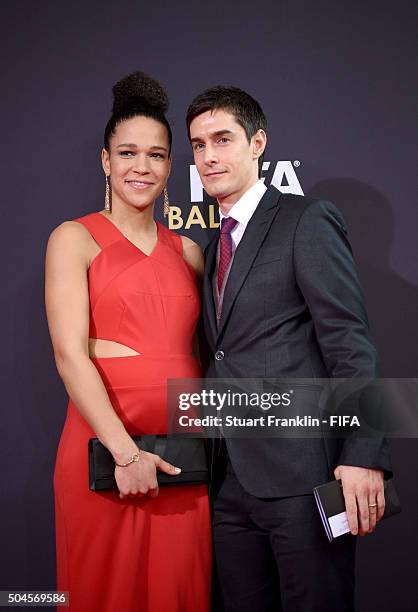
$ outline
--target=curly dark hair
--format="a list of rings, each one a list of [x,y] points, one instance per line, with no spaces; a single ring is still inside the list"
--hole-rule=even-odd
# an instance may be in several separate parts
[[[165,115],[168,109],[169,103],[167,94],[160,83],[148,75],[140,71],[135,71],[117,82],[112,88],[113,98],[112,114],[106,126],[104,134],[104,147],[108,152],[110,149],[110,140],[116,129],[117,125],[126,120],[138,116],[142,116],[151,118],[159,122],[166,127],[169,140],[169,154],[171,154],[172,140],[172,132]]]
[[[267,119],[260,105],[251,95],[237,87],[229,86],[219,86],[219,85],[207,89],[193,99],[187,111],[186,122],[188,133],[190,139],[190,125],[194,118],[203,113],[217,109],[221,109],[232,114],[237,122],[244,130],[249,143],[256,132],[260,129],[267,131]],[[263,155],[258,160],[260,178],[263,162]]]

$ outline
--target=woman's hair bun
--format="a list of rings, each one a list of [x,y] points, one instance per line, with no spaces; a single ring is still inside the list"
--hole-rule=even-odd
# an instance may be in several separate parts
[[[168,98],[166,93],[162,86],[157,81],[141,71],[136,71],[117,82],[112,89],[114,101],[112,111],[115,116],[125,112],[141,110],[153,110],[164,115],[167,111],[168,107]]]

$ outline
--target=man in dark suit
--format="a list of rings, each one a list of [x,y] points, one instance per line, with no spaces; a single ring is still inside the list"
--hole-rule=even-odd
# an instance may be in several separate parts
[[[206,192],[219,200],[221,229],[206,249],[203,313],[210,358],[208,378],[344,378],[376,376],[376,354],[370,338],[365,307],[342,215],[331,203],[282,193],[260,181],[263,154],[266,144],[266,119],[258,102],[238,88],[213,87],[195,98],[188,109],[187,124],[195,162]],[[224,439],[216,454],[218,484],[214,502],[214,536],[217,567],[226,611],[342,612],[354,609],[355,535],[371,533],[384,513],[383,477],[391,471],[385,440],[351,436],[344,441],[319,438],[279,439]],[[341,478],[351,533],[328,544],[311,489],[335,477]]]

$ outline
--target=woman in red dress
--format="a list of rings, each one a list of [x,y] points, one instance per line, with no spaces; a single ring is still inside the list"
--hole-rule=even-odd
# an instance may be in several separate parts
[[[106,127],[102,161],[106,179],[106,209],[60,225],[49,237],[46,262],[46,300],[48,320],[57,367],[71,399],[58,451],[54,478],[57,550],[57,589],[69,591],[71,612],[206,612],[209,608],[211,561],[210,518],[206,485],[157,487],[156,470],[162,470],[175,478],[179,470],[156,455],[137,449],[132,435],[166,433],[166,379],[200,377],[199,365],[191,353],[199,309],[198,278],[202,270],[202,252],[190,239],[176,235],[153,219],[154,203],[167,184],[171,162],[171,131],[165,116],[168,100],[160,85],[142,73],[135,73],[115,84],[113,114]],[[118,491],[94,492],[88,488],[87,440],[97,436],[113,455]]]

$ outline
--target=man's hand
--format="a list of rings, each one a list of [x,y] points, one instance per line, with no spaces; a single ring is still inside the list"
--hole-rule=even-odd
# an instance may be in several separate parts
[[[350,530],[353,535],[365,535],[372,532],[376,526],[376,522],[382,518],[385,508],[383,471],[381,470],[352,466],[340,465],[334,471],[335,479],[341,479],[346,508]]]

